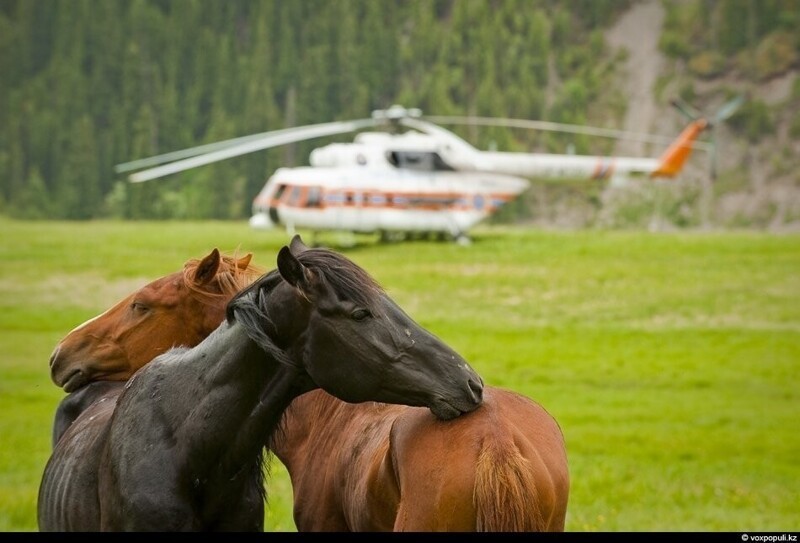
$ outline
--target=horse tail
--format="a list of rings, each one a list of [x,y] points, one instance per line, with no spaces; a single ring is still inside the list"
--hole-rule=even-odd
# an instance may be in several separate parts
[[[523,456],[513,442],[498,440],[485,440],[481,449],[476,466],[475,485],[473,492],[473,501],[476,511],[477,531],[499,532],[544,531],[545,524],[541,510],[535,475],[531,462]]]

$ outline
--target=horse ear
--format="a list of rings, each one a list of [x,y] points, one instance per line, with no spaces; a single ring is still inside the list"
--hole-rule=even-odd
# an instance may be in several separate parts
[[[299,234],[295,234],[292,239],[290,244],[290,248],[293,254],[298,254],[308,249],[308,248],[304,243],[301,238]]]
[[[313,292],[310,286],[314,280],[314,273],[300,262],[289,247],[285,246],[279,251],[277,261],[279,273],[290,284],[301,291],[306,297],[310,299]]]
[[[241,258],[237,260],[236,265],[236,267],[242,270],[246,270],[249,265],[252,259],[253,254],[252,253],[248,253],[248,254]]]
[[[214,248],[211,253],[202,259],[195,271],[193,279],[197,284],[205,284],[211,281],[216,275],[219,269],[222,260],[218,249]]]

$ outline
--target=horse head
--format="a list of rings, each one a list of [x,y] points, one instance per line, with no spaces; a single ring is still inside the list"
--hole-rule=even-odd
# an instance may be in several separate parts
[[[241,257],[223,256],[216,248],[202,259],[192,259],[185,262],[183,270],[160,278],[144,286],[119,302],[104,313],[85,322],[67,334],[54,349],[50,359],[51,379],[69,393],[90,382],[99,380],[124,381],[156,356],[175,346],[191,347],[199,343],[224,321],[226,304],[236,292],[264,273],[251,263],[252,253]]]
[[[313,383],[337,397],[349,402],[375,401],[428,407],[439,419],[450,419],[477,408],[482,400],[483,380],[457,352],[417,323],[399,307],[367,272],[342,255],[331,250],[307,248],[296,235],[289,247],[283,247],[278,254],[277,269],[242,290],[228,306],[228,320],[243,320],[243,307],[257,304],[268,323],[254,323],[247,328],[254,341],[264,344],[270,339],[287,353],[292,362],[308,375]]]

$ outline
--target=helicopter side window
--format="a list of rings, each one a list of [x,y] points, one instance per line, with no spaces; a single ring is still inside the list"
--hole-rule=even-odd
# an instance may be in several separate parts
[[[322,191],[321,187],[313,186],[308,188],[308,191],[306,205],[308,207],[322,207]]]
[[[298,205],[300,201],[302,190],[301,186],[296,186],[292,188],[287,200],[287,204],[294,206]]]

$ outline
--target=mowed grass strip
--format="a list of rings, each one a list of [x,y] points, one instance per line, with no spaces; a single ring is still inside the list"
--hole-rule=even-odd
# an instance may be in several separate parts
[[[573,531],[796,531],[800,486],[800,393],[800,236],[751,233],[555,232],[519,228],[477,228],[471,247],[428,241],[381,244],[366,236],[354,247],[338,245],[339,236],[331,233],[319,237],[366,268],[413,317],[463,354],[490,384],[516,390],[540,402],[560,423],[567,441],[572,483],[566,529]],[[78,324],[104,310],[136,288],[217,247],[224,252],[253,252],[257,263],[271,270],[279,248],[289,240],[284,231],[253,231],[244,223],[213,222],[83,223],[0,221],[3,237],[0,248],[0,406],[0,531],[35,531],[38,484],[51,450],[50,434],[54,409],[64,393],[49,380],[48,358],[57,341]],[[281,464],[272,462],[266,528],[271,531],[293,531],[290,481]],[[308,243],[312,233],[300,232]]]

